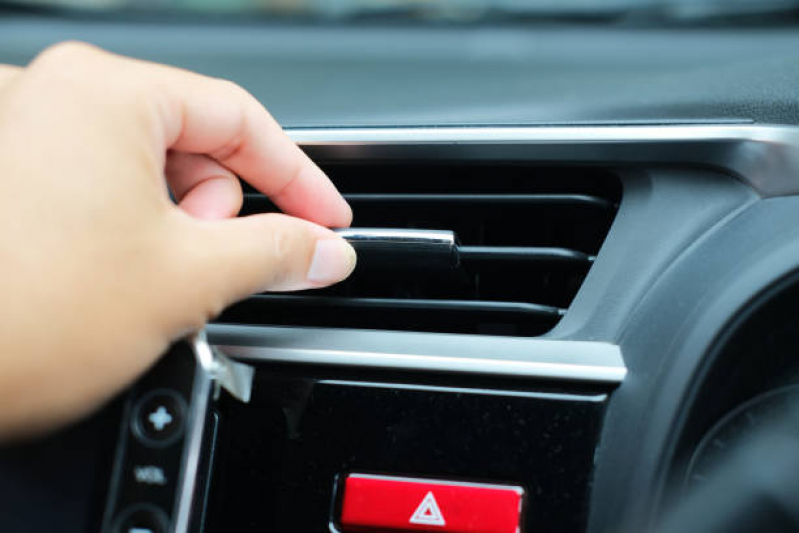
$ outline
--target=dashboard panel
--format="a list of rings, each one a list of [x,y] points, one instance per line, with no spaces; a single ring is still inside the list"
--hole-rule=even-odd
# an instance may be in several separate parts
[[[796,124],[799,120],[794,90],[799,83],[793,51],[799,44],[799,37],[791,26],[718,28],[630,27],[591,25],[455,25],[451,26],[291,24],[217,20],[185,21],[153,17],[62,17],[11,15],[0,18],[0,48],[3,62],[24,64],[48,44],[69,39],[83,39],[122,54],[175,65],[238,82],[259,98],[285,127],[304,127],[611,123],[677,123],[754,122],[770,124]]]
[[[236,320],[208,326],[210,344],[254,371],[252,397],[246,405],[230,396],[210,367],[185,344],[90,420],[38,441],[3,446],[0,455],[0,522],[10,530],[114,531],[138,529],[188,531],[349,531],[341,521],[346,482],[353,475],[518,487],[524,496],[518,516],[521,531],[649,531],[665,517],[665,530],[723,531],[683,510],[699,500],[683,493],[685,475],[722,430],[713,428],[759,397],[796,385],[791,322],[796,313],[794,273],[799,262],[799,131],[797,127],[797,35],[787,30],[534,28],[270,27],[246,23],[233,32],[224,24],[10,17],[0,21],[0,61],[23,63],[45,44],[70,37],[88,40],[119,52],[184,66],[240,82],[266,104],[306,151],[321,164],[357,164],[381,179],[386,163],[478,166],[502,163],[531,171],[527,179],[562,184],[566,174],[613,175],[621,190],[613,222],[580,287],[557,324],[541,335],[528,337],[354,328],[300,327]],[[163,405],[170,415],[186,417],[183,431],[166,445],[150,446],[138,413],[155,416]],[[420,495],[416,530],[438,530],[449,509]],[[177,390],[177,399],[142,409],[151,394]],[[153,508],[154,521],[131,522],[130,515]],[[726,507],[713,500],[720,517]]]

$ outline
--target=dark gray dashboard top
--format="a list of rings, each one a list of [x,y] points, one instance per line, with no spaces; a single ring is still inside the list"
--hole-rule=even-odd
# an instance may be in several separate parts
[[[16,16],[0,19],[0,62],[24,63],[47,44],[66,39],[87,40],[117,52],[181,66],[237,81],[256,95],[285,126],[583,123],[598,122],[752,121],[779,124],[799,124],[799,31],[792,29],[643,29],[591,26],[440,27],[312,26],[263,24],[157,23],[24,17]]]

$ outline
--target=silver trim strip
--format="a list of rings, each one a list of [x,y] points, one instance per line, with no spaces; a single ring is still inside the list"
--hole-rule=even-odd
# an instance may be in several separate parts
[[[479,127],[348,128],[336,129],[288,129],[287,133],[313,156],[322,159],[405,159],[456,158],[463,160],[496,160],[509,159],[545,162],[685,164],[711,166],[728,170],[750,184],[763,196],[777,196],[799,193],[799,128],[790,126],[747,124],[681,125]]]
[[[216,383],[217,388],[214,392],[216,398],[220,387],[228,391],[231,395],[244,403],[248,403],[251,396],[254,369],[247,365],[230,360],[227,356],[208,344],[205,330],[201,330],[189,338],[198,366],[202,368],[209,378]]]
[[[198,363],[195,367],[195,376],[191,398],[186,441],[179,478],[178,494],[175,506],[174,533],[188,533],[200,459],[203,436],[211,390],[212,377],[199,362],[200,358],[212,352],[204,336],[193,336],[190,341]]]
[[[443,372],[616,384],[621,383],[627,372],[619,347],[613,344],[598,342],[495,337],[472,335],[344,330],[328,330],[321,328],[291,328],[224,326],[208,326],[209,333],[220,349],[231,357],[248,361],[313,364],[382,369]]]

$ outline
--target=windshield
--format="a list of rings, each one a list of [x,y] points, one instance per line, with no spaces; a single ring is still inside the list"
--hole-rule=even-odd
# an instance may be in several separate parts
[[[765,17],[776,16],[783,22],[787,22],[799,13],[799,0],[20,0],[0,1],[3,5],[21,8],[57,11],[123,12],[187,14],[215,16],[221,15],[322,20],[336,20],[381,19],[422,21],[469,22],[492,20],[519,21],[546,19],[564,19],[638,22],[657,20],[682,21],[704,21],[710,19],[740,18],[761,20]]]

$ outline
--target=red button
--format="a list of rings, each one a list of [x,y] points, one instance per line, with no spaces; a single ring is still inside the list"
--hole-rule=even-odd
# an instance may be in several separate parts
[[[345,479],[341,517],[340,521],[344,530],[350,532],[397,531],[416,531],[458,533],[518,533],[524,491],[521,487],[369,475],[361,474],[352,474]]]

